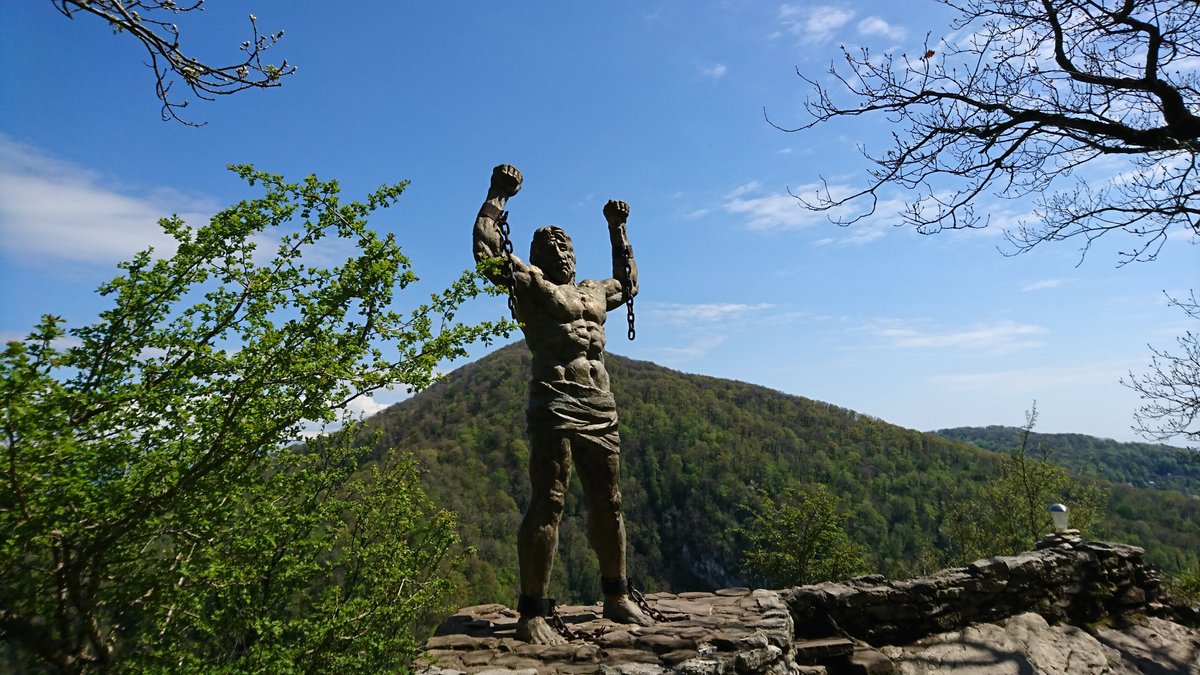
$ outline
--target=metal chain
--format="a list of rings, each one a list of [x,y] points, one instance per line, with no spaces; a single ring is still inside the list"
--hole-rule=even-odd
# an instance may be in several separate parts
[[[548,625],[552,628],[560,635],[569,641],[577,640],[581,640],[589,642],[595,642],[599,637],[605,633],[605,628],[599,628],[591,632],[571,630],[566,624],[556,610],[550,616],[546,617]]]
[[[626,254],[625,275],[623,285],[626,298],[628,329],[627,336],[630,341],[634,340],[636,336],[634,306],[634,301],[632,291],[632,278],[631,250],[626,246]]]
[[[657,622],[668,622],[681,620],[687,618],[686,615],[671,616],[657,609],[650,606],[644,595],[636,586],[632,580],[628,581],[628,592],[630,597],[640,609]]]
[[[508,306],[513,319],[516,320],[516,305],[514,268],[512,260],[513,246],[510,236],[510,227],[507,219],[509,211],[502,211],[496,221],[502,238],[502,251],[505,257],[504,266],[504,274],[507,282],[508,292]]]

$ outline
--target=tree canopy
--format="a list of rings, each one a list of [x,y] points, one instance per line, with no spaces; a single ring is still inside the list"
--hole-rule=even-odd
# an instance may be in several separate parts
[[[30,662],[69,672],[108,668],[121,661],[169,670],[220,667],[237,671],[391,671],[415,646],[406,627],[446,590],[438,570],[455,538],[450,518],[422,497],[412,463],[399,458],[367,474],[357,473],[363,451],[350,433],[293,447],[313,426],[338,421],[356,398],[388,386],[420,389],[432,381],[439,361],[465,355],[465,344],[507,332],[507,322],[462,323],[454,318],[459,304],[482,290],[474,271],[404,315],[391,308],[398,294],[418,279],[394,239],[368,228],[366,217],[398,199],[406,184],[384,185],[361,202],[341,202],[337,183],[310,177],[296,184],[242,165],[233,169],[264,194],[232,205],[198,228],[173,217],[160,221],[177,246],[168,258],[145,251],[120,266],[124,272],[99,289],[112,303],[92,325],[70,328],[48,314],[25,340],[8,342],[0,356],[0,416],[4,458],[0,479],[0,635]]]
[[[874,213],[886,186],[904,189],[902,221],[923,232],[988,226],[991,216],[977,207],[982,195],[1031,200],[1033,210],[1005,232],[1016,253],[1028,250],[1042,242],[1073,239],[1085,254],[1096,239],[1111,232],[1125,232],[1121,261],[1153,260],[1173,231],[1200,234],[1197,163],[1200,146],[1200,100],[1195,63],[1200,53],[1200,5],[1192,0],[940,0],[959,13],[947,38],[930,37],[918,54],[872,52],[843,47],[844,64],[830,66],[830,80],[800,75],[814,92],[805,105],[812,120],[788,131],[806,130],[842,118],[878,115],[895,127],[889,148],[880,154],[862,150],[872,165],[867,185],[855,188],[825,185],[814,194],[796,195],[807,208],[830,211],[837,222],[847,225]]]

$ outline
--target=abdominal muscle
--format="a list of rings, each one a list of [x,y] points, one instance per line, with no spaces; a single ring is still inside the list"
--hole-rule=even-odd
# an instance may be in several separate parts
[[[605,343],[603,298],[593,298],[581,291],[573,300],[584,306],[581,317],[577,310],[571,318],[561,316],[567,308],[560,302],[552,302],[552,307],[536,307],[531,313],[532,317],[522,316],[522,327],[532,354],[532,380],[537,381],[565,381],[609,391],[609,376],[603,363],[603,354]]]

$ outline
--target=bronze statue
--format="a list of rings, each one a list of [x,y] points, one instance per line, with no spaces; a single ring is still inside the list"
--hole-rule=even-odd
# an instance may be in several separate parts
[[[503,269],[488,269],[489,280],[508,289],[515,300],[514,315],[520,324],[532,354],[532,373],[527,414],[532,495],[518,532],[520,579],[518,638],[543,645],[565,642],[546,621],[554,615],[554,599],[546,598],[572,462],[577,466],[587,502],[589,542],[597,555],[604,595],[604,618],[646,626],[654,623],[631,599],[626,576],[625,536],[619,487],[620,453],[616,408],[604,362],[606,313],[621,306],[637,294],[637,271],[625,230],[630,207],[623,201],[609,201],[602,210],[609,226],[613,260],[613,278],[575,282],[575,257],[570,238],[560,227],[542,227],[534,233],[528,264],[513,255],[507,237],[505,205],[521,188],[522,176],[514,166],[501,164],[493,169],[490,188],[474,224],[474,255],[478,262],[502,257]]]

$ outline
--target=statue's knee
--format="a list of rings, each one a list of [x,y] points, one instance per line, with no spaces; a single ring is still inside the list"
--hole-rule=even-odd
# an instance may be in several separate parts
[[[560,519],[565,507],[565,492],[558,490],[550,490],[542,493],[533,495],[530,504],[529,513],[533,513],[544,519],[552,519],[556,522]]]

